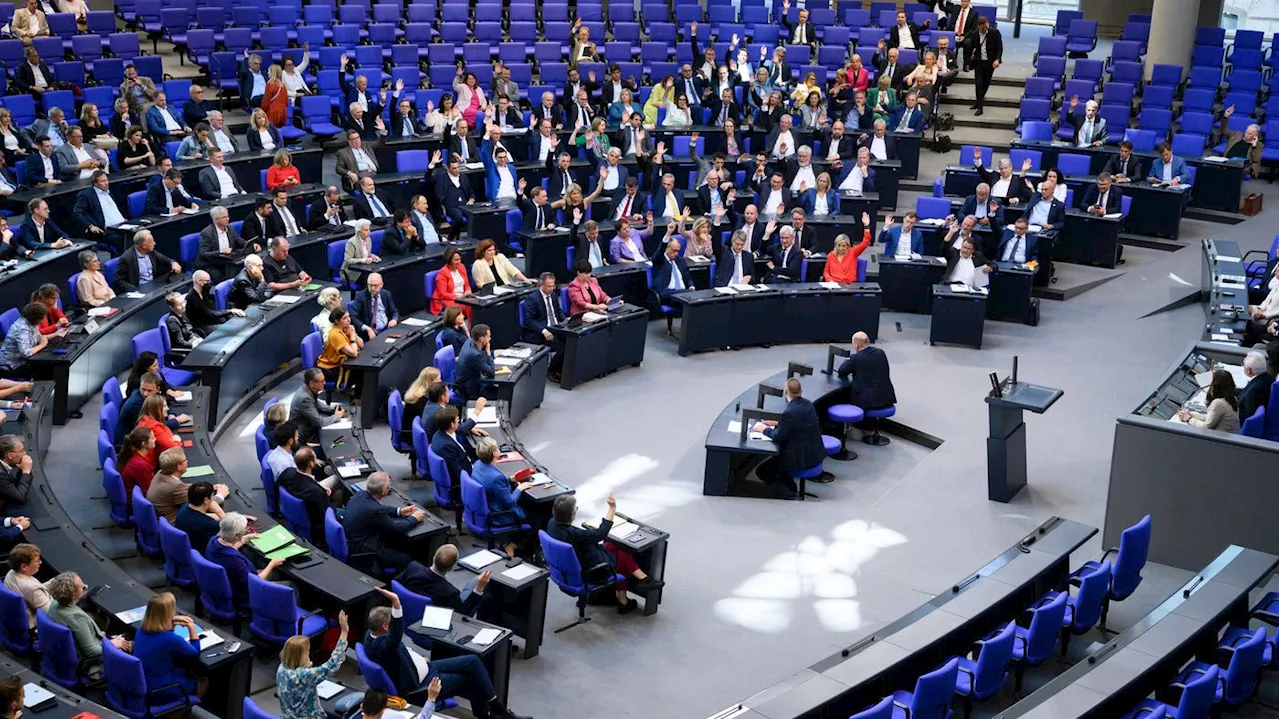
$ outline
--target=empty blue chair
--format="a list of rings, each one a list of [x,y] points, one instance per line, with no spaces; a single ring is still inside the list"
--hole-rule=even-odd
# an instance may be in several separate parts
[[[193,549],[188,554],[196,581],[201,605],[205,614],[218,621],[231,624],[234,633],[239,634],[242,615],[240,609],[235,606],[232,589],[224,568],[204,558],[200,552]]]
[[[1061,87],[1066,74],[1066,58],[1056,57],[1042,56],[1035,62],[1035,76],[1052,79],[1054,83],[1055,90]]]
[[[1253,632],[1237,627],[1238,631],[1228,631],[1229,639],[1218,646],[1219,661],[1228,661],[1225,671],[1220,672],[1215,688],[1215,702],[1230,708],[1235,708],[1252,699],[1257,689],[1261,671],[1264,665],[1264,654],[1267,648],[1266,630],[1261,628]],[[1201,674],[1206,674],[1216,666],[1211,662],[1193,661],[1187,665],[1174,681],[1184,685]]]
[[[1010,151],[1009,159],[1016,171],[1021,171],[1025,160],[1031,159],[1030,170],[1036,172],[1041,171],[1042,152],[1035,150],[1027,150],[1016,148]]]
[[[1075,20],[1083,19],[1084,13],[1079,11],[1071,10],[1058,10],[1055,17],[1054,30],[1054,35],[1065,37],[1068,33],[1070,28],[1070,23]]]
[[[964,715],[966,719],[971,715],[973,700],[983,701],[995,695],[1001,690],[1008,678],[1007,668],[1012,659],[1015,632],[1013,623],[1009,623],[999,633],[978,642],[978,654],[976,660],[958,656],[958,671],[954,690],[956,694],[962,697],[964,704]]]
[[[30,628],[26,604],[22,597],[0,583],[0,645],[7,651],[18,656],[29,656],[35,649],[34,635]]]
[[[243,701],[242,707],[244,719],[278,719],[273,715],[269,714],[261,709],[252,699],[246,696]]]
[[[112,521],[118,526],[126,528],[132,526],[129,508],[129,496],[122,477],[115,466],[115,459],[106,456],[102,461],[103,477],[103,486],[109,501],[109,514]]]
[[[198,696],[174,692],[176,685],[151,688],[147,686],[143,665],[139,659],[116,648],[105,636],[102,640],[103,656],[103,678],[107,684],[105,695],[108,705],[130,719],[148,719],[179,711],[189,712],[191,707],[199,704],[200,700]]]
[[[39,669],[42,676],[69,690],[75,690],[85,684],[85,675],[82,673],[73,636],[69,628],[53,620],[44,609],[37,610],[36,623],[37,632],[40,639],[40,656]]]
[[[1099,623],[1110,585],[1111,574],[1109,563],[1104,562],[1101,566],[1090,572],[1080,574],[1079,588],[1075,596],[1069,596],[1062,626],[1061,653],[1066,657],[1070,636],[1086,633]]]
[[[119,405],[107,404],[100,408],[99,417],[99,424],[100,430],[106,431],[110,437],[116,437],[118,424],[119,412]]]
[[[1015,692],[1021,691],[1022,678],[1026,666],[1036,666],[1049,659],[1052,654],[1064,619],[1067,603],[1067,594],[1063,592],[1050,599],[1042,600],[1028,610],[1033,615],[1028,627],[1015,626],[1015,636],[1013,658],[1016,663]]]
[[[20,311],[16,306],[0,313],[0,331],[7,335],[11,327],[20,316]]]
[[[1054,129],[1052,123],[1045,121],[1023,121],[1021,128],[1021,136],[1024,141],[1032,141],[1049,142],[1053,140]]]
[[[1266,407],[1258,407],[1254,414],[1245,420],[1239,432],[1240,435],[1255,438],[1261,439],[1263,435]]]
[[[271,645],[280,646],[292,636],[299,635],[315,638],[327,630],[331,623],[316,610],[305,612],[297,606],[295,592],[292,587],[264,580],[255,575],[250,575],[248,588],[251,617],[249,628],[253,634]]]
[[[388,397],[387,411],[390,428],[390,439],[393,449],[399,453],[410,455],[410,464],[412,469],[414,462],[414,452],[411,440],[411,435],[407,435],[404,430],[404,410],[403,397],[398,389],[392,389]]]
[[[476,536],[486,540],[490,549],[494,547],[497,538],[531,531],[531,525],[520,521],[519,517],[510,511],[491,512],[484,487],[474,480],[465,470],[460,477],[464,525]]]
[[[305,504],[283,487],[277,487],[280,508],[286,528],[295,534],[309,541],[311,540],[311,534],[310,521]]]
[[[430,477],[430,470],[427,460],[429,449],[428,434],[421,422],[421,416],[414,418],[411,424],[411,438],[416,458],[412,469],[414,477]]]
[[[1087,572],[1092,572],[1101,567],[1109,555],[1115,554],[1114,563],[1111,564],[1111,579],[1109,589],[1099,619],[1100,626],[1105,630],[1107,613],[1110,601],[1123,601],[1139,586],[1142,580],[1141,571],[1145,565],[1151,536],[1151,515],[1146,515],[1137,523],[1122,532],[1119,547],[1114,547],[1107,550],[1100,561],[1089,561],[1071,575],[1071,582],[1076,583],[1078,577]]]
[[[135,528],[135,539],[139,549],[144,555],[155,557],[162,557],[163,553],[160,542],[157,514],[151,502],[147,500],[140,487],[135,486],[132,491],[133,516]]]
[[[1172,717],[1176,719],[1187,719],[1212,716],[1220,671],[1218,667],[1210,665],[1204,672],[1190,674],[1185,681],[1177,681],[1169,686],[1182,691],[1176,708],[1154,699],[1145,699],[1136,706],[1134,711],[1126,715],[1124,719],[1148,719],[1156,717]]]
[[[1067,52],[1073,56],[1086,55],[1096,47],[1097,41],[1097,21],[1081,19],[1071,20],[1068,31],[1066,48]]]
[[[455,525],[460,535],[462,528],[461,493],[460,487],[454,485],[444,460],[427,445],[426,452],[428,474],[433,482],[433,492],[438,506],[445,509],[453,509],[455,514]]]
[[[190,563],[189,558],[192,549],[189,536],[184,532],[174,527],[167,519],[162,517],[158,522],[160,546],[164,554],[164,566],[165,574],[172,583],[180,587],[188,589],[196,585],[194,570]]]
[[[893,692],[894,716],[906,719],[946,719],[951,715],[950,707],[957,683],[959,657],[953,657],[939,668],[920,676],[911,692],[901,690]]]
[[[1111,68],[1111,81],[1114,82],[1130,84],[1136,86],[1143,82],[1143,66],[1140,62],[1122,61],[1116,61]]]
[[[324,528],[325,540],[329,553],[343,563],[347,563],[349,558],[347,541],[343,525],[339,522],[333,509],[330,507],[326,509]]]
[[[1157,142],[1157,135],[1154,131],[1137,129],[1125,129],[1124,134],[1124,139],[1129,140],[1133,145],[1135,151],[1140,152],[1152,152]]]
[[[878,703],[851,716],[849,719],[892,719],[894,712],[894,706],[893,697],[889,696],[884,698]]]
[[[1203,153],[1207,140],[1204,135],[1185,133],[1177,133],[1172,136],[1171,149],[1175,155],[1183,157],[1200,157]]]
[[[112,438],[108,436],[105,430],[100,429],[98,435],[98,440],[97,444],[99,463],[100,467],[105,465],[107,459],[114,461],[115,456],[114,447]]]
[[[1156,85],[1177,86],[1182,83],[1183,68],[1181,65],[1163,64],[1153,64],[1149,84]]]
[[[1066,53],[1067,38],[1064,36],[1041,36],[1038,41],[1037,50],[1033,57],[1033,64],[1040,56],[1057,57],[1065,57]]]
[[[269,513],[276,514],[279,512],[279,499],[274,476],[271,467],[267,464],[265,456],[260,461],[260,480],[263,486]]]
[[[1054,96],[1055,82],[1050,78],[1032,76],[1026,79],[1024,88],[1023,99],[1038,99],[1049,100]]]
[[[1086,177],[1090,175],[1090,166],[1091,158],[1087,155],[1068,153],[1063,153],[1058,155],[1058,169],[1065,175],[1069,177]]]
[[[588,598],[595,591],[616,586],[617,583],[624,581],[622,575],[614,573],[608,581],[597,583],[589,582],[584,575],[578,559],[572,545],[553,538],[543,530],[539,530],[538,535],[543,553],[552,582],[565,594],[575,597],[578,614],[578,620],[554,631],[557,633],[591,620],[585,614]]]

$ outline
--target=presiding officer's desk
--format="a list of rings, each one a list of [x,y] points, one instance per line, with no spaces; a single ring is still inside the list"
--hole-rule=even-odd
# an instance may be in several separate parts
[[[145,606],[153,592],[100,551],[81,526],[89,519],[73,520],[58,499],[59,493],[50,481],[45,462],[52,433],[52,406],[54,386],[47,382],[37,382],[29,396],[33,403],[21,411],[21,421],[8,423],[4,430],[20,435],[34,462],[31,491],[24,505],[7,507],[5,515],[30,517],[31,526],[23,532],[23,541],[40,547],[44,568],[41,577],[45,579],[61,572],[75,571],[89,589],[85,607],[104,621],[108,635],[130,631],[130,624],[115,615]],[[200,619],[201,627],[216,630],[227,642],[201,652],[200,665],[212,684],[202,703],[204,708],[225,719],[241,719],[243,698],[248,694],[253,647],[245,641],[236,652],[227,652],[234,639],[231,631]],[[84,490],[83,482],[76,489]]]
[[[878,335],[881,305],[881,289],[874,283],[845,284],[809,282],[743,286],[690,291],[673,295],[672,300],[682,306],[679,355],[712,349],[770,344],[848,341],[854,332],[865,331],[873,341]]]
[[[569,390],[582,383],[611,373],[627,366],[639,366],[643,361],[648,322],[648,311],[644,308],[625,304],[604,313],[591,313],[600,318],[590,323],[583,318],[580,322],[571,317],[561,323],[549,325],[548,330],[565,343],[560,388]]]
[[[1208,238],[1201,241],[1202,258],[1201,269],[1201,296],[1205,303],[1206,322],[1202,340],[1238,345],[1243,339],[1245,328],[1249,319],[1247,311],[1250,304],[1246,270],[1238,243],[1230,240]]]
[[[1096,533],[1096,528],[1054,516],[980,569],[959,579],[956,583],[906,615],[784,681],[741,702],[722,715],[775,719],[847,717],[873,704],[896,690],[911,690],[919,676],[937,667],[952,656],[967,654],[976,641],[1016,618],[1023,609],[1049,590],[1066,585],[1070,554]]]
[[[308,537],[297,537],[296,542],[307,549],[307,553],[287,560],[277,571],[297,584],[299,591],[299,604],[305,606],[324,605],[326,609],[347,609],[357,617],[368,601],[376,596],[375,589],[383,583],[358,571],[317,548]],[[191,447],[184,447],[189,467],[186,481],[208,481],[214,484],[226,484],[230,491],[223,504],[224,511],[236,511],[254,518],[260,534],[281,524],[267,512],[267,501],[257,502],[220,463],[207,427],[200,419],[208,412],[213,399],[211,389],[204,387],[192,387],[192,400],[186,412],[197,419],[190,433],[179,432],[179,437],[192,443]],[[250,542],[243,547],[259,568],[265,566],[266,560]],[[204,477],[193,477],[189,468],[207,466],[214,472]],[[254,482],[250,489],[261,488],[260,482]]]
[[[1153,692],[1163,689],[1185,663],[1195,657],[1214,663],[1220,632],[1227,626],[1248,626],[1251,589],[1267,580],[1277,569],[1277,556],[1233,545],[1227,548],[1194,577],[1133,626],[1092,652],[1089,656],[997,716],[1050,719],[1121,716]]]
[[[78,258],[79,252],[93,248],[93,242],[77,241],[67,247],[60,249],[36,250],[32,259],[16,259],[0,265],[0,306],[7,308],[20,308],[29,303],[34,292],[45,283],[56,285],[61,293],[66,293],[68,278],[81,270]],[[69,298],[64,298],[64,304],[69,303]]]
[[[430,299],[425,292],[425,276],[429,271],[442,269],[444,255],[450,248],[458,250],[462,257],[464,272],[468,271],[474,259],[476,241],[471,239],[452,242],[433,243],[424,250],[407,255],[397,255],[387,254],[380,256],[381,261],[376,263],[363,262],[349,264],[348,268],[358,276],[356,283],[362,287],[366,286],[368,274],[379,273],[383,278],[384,286],[391,294],[398,310],[402,315],[421,311],[429,307]]]
[[[1148,514],[1161,526],[1179,526],[1180,532],[1158,532],[1151,538],[1149,560],[1193,571],[1205,564],[1219,547],[1235,544],[1275,554],[1279,549],[1280,524],[1275,509],[1280,503],[1280,490],[1276,483],[1279,445],[1273,441],[1227,432],[1194,427],[1177,420],[1177,412],[1184,404],[1204,412],[1204,394],[1215,368],[1231,372],[1238,391],[1247,384],[1241,365],[1249,349],[1222,343],[1200,342],[1191,344],[1165,372],[1149,367],[1158,383],[1132,412],[1119,417],[1115,427],[1103,539],[1105,546],[1117,546],[1122,531]]]
[[[232,317],[212,331],[183,361],[181,368],[200,373],[202,384],[210,388],[217,401],[208,406],[209,415],[197,415],[197,423],[207,422],[210,427],[217,427],[236,405],[244,401],[248,392],[263,379],[300,354],[300,342],[310,331],[310,321],[317,311],[316,298],[319,291],[332,283],[315,280],[311,285],[279,293],[265,303],[247,308],[245,317]]]
[[[484,324],[489,327],[491,334],[491,343],[495,346],[503,347],[508,346],[520,340],[522,328],[520,324],[519,305],[525,297],[537,290],[536,283],[500,286],[486,286],[458,299],[457,304],[471,308],[471,317],[470,326]]]
[[[169,284],[154,282],[139,287],[136,291],[142,297],[131,297],[129,293],[118,295],[106,305],[118,310],[106,317],[94,318],[99,328],[92,333],[67,334],[58,352],[49,347],[27,359],[27,367],[33,378],[52,380],[58,387],[52,410],[54,424],[64,425],[70,413],[78,411],[89,399],[99,393],[104,382],[133,364],[132,338],[141,332],[156,328],[160,317],[169,311],[164,298],[169,291],[185,294],[190,284],[190,279],[179,276]],[[75,324],[81,324],[88,318],[81,316]]]
[[[394,388],[404,392],[417,377],[422,368],[432,364],[436,347],[435,340],[442,324],[441,319],[422,311],[407,315],[403,314],[396,327],[388,327],[371,339],[364,335],[365,344],[357,356],[346,360],[343,365],[354,381],[358,381],[362,411],[360,413],[359,426],[370,429],[380,413],[385,411],[385,399]]]
[[[359,421],[353,416],[362,414],[358,408],[349,408],[351,422],[340,422],[321,428],[319,432],[319,443],[329,463],[335,470],[343,483],[352,494],[357,491],[364,491],[365,484],[372,473],[382,471],[375,454],[368,445],[368,439]],[[428,564],[436,549],[447,541],[451,525],[428,511],[422,520],[403,536],[406,543],[405,551],[421,557],[424,564]],[[411,497],[393,486],[389,494],[380,501],[383,505],[399,509],[409,505],[422,506]]]
[[[551,350],[548,346],[518,342],[507,348],[521,352],[528,350],[529,356],[521,359],[517,365],[511,366],[509,372],[499,373],[491,380],[486,380],[494,391],[485,393],[486,398],[500,400],[507,404],[507,416],[512,425],[518,425],[528,414],[541,405],[545,394],[548,367],[550,362]],[[494,348],[495,353],[500,352],[502,348]],[[499,370],[503,367],[499,366],[494,369]]]

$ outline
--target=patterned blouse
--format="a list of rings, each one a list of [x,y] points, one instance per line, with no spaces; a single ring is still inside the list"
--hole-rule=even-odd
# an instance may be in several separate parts
[[[331,678],[340,667],[344,660],[347,643],[345,638],[340,638],[329,659],[321,666],[293,669],[287,669],[282,665],[277,668],[277,681],[279,701],[281,709],[281,719],[325,719],[326,715],[321,705],[317,690],[318,684]]]

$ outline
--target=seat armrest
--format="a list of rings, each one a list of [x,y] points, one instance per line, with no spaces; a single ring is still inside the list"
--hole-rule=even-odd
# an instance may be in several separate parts
[[[306,612],[298,618],[296,625],[298,634],[302,635],[302,628],[305,620],[313,616],[320,615],[322,610],[318,609]]]
[[[910,719],[911,715],[911,711],[909,707],[895,700],[893,702],[894,706],[902,709],[905,713],[905,719]]]

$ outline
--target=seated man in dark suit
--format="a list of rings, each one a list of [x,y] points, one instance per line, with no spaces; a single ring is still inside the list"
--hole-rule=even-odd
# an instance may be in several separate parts
[[[474,204],[476,198],[469,179],[460,174],[461,165],[457,156],[450,153],[443,172],[437,170],[433,182],[433,191],[448,220],[455,224],[466,224],[467,215],[460,209],[464,206]]]
[[[196,263],[196,269],[202,269],[210,273],[214,284],[234,275],[246,255],[259,251],[262,247],[258,243],[248,244],[240,236],[236,229],[230,226],[229,211],[224,207],[219,206],[212,209],[210,213],[212,224],[201,231],[199,238],[199,252]],[[270,201],[262,197],[257,203],[270,207]]]
[[[12,240],[15,246],[27,253],[40,249],[60,249],[73,244],[67,235],[52,218],[49,203],[41,197],[27,202],[27,217],[14,235]]]
[[[22,183],[30,187],[59,184],[62,170],[58,157],[54,152],[52,141],[46,136],[36,137],[34,144],[35,152],[29,154],[23,166]]]
[[[395,208],[388,194],[383,190],[377,188],[372,177],[367,176],[360,179],[359,192],[352,195],[352,203],[356,219],[368,219],[376,225],[381,226],[390,222],[395,212]]]
[[[277,486],[287,491],[296,498],[302,501],[306,508],[313,536],[321,536],[326,510],[329,506],[340,507],[345,503],[346,489],[340,481],[331,481],[332,489],[322,484],[316,479],[317,463],[315,452],[312,448],[303,446],[294,453],[295,466],[284,470],[276,479]]]
[[[220,148],[214,147],[208,150],[209,166],[202,169],[198,175],[198,183],[203,197],[212,200],[231,197],[245,192],[234,171],[224,163],[224,153]]]
[[[389,132],[391,139],[397,139],[412,138],[424,132],[413,110],[411,100],[402,97],[397,104],[397,112],[393,113],[390,122]]]
[[[803,250],[794,244],[794,227],[787,225],[779,229],[779,244],[772,247],[771,256],[767,263],[770,272],[768,278],[768,282],[797,282],[802,280],[802,262],[804,258]]]
[[[108,229],[125,223],[127,219],[110,193],[108,174],[102,170],[95,170],[91,177],[92,187],[82,190],[77,196],[73,212],[73,229],[86,238],[102,241],[106,239]]]
[[[680,242],[670,236],[674,233],[674,223],[668,226],[668,240],[662,243],[651,259],[653,267],[653,283],[651,288],[658,296],[662,303],[671,305],[671,297],[676,294],[692,290],[693,284],[683,256],[680,250]]]
[[[266,247],[270,238],[287,236],[287,232],[276,212],[276,204],[270,199],[264,197],[256,200],[252,211],[242,222],[240,234],[244,242],[261,247]]]
[[[989,228],[1000,228],[1004,226],[1004,219],[1003,208],[997,199],[991,197],[990,187],[986,182],[981,182],[976,186],[975,194],[966,197],[957,216],[962,218],[970,216],[974,217],[978,225]]]
[[[415,221],[415,217],[405,210],[397,210],[394,215],[392,225],[384,230],[382,249],[383,255],[390,256],[399,256],[425,250],[426,245]],[[435,227],[428,214],[426,216],[433,232]],[[421,201],[425,208],[425,199],[420,194]]]
[[[1124,140],[1120,143],[1118,155],[1111,156],[1103,170],[1104,174],[1109,174],[1114,182],[1123,184],[1129,182],[1136,177],[1140,178],[1140,168],[1138,158],[1133,155],[1133,143],[1128,140]]]
[[[133,291],[140,285],[154,281],[167,283],[172,275],[180,274],[183,270],[179,263],[165,256],[155,249],[155,241],[150,230],[142,229],[135,233],[133,247],[122,253],[118,265],[114,288],[117,293]]]
[[[1243,373],[1249,381],[1245,387],[1238,393],[1239,419],[1241,425],[1255,413],[1259,407],[1263,407],[1269,402],[1270,388],[1276,377],[1268,372],[1266,358],[1260,351],[1250,351],[1244,358],[1242,362]]]
[[[398,695],[420,703],[433,679],[439,678],[441,687],[438,699],[444,700],[461,694],[470,700],[471,712],[479,719],[528,719],[509,710],[497,696],[487,670],[478,656],[473,654],[442,659],[427,659],[419,655],[404,642],[404,617],[399,597],[387,590],[378,587],[379,592],[391,602],[391,607],[375,607],[368,615],[367,630],[363,643],[369,659],[381,666],[395,685]]]
[[[17,435],[0,435],[0,511],[23,505],[27,498],[33,482],[32,472],[34,459],[26,452],[22,438]]]
[[[539,278],[539,291],[531,294],[522,300],[524,319],[522,326],[522,340],[526,342],[548,344],[552,349],[549,376],[553,382],[559,382],[562,365],[563,341],[549,330],[548,326],[558,324],[564,319],[564,311],[560,304],[560,298],[555,296],[556,282],[554,274],[545,271]]]
[[[330,185],[326,190],[324,195],[311,204],[308,213],[308,229],[312,231],[318,230],[328,227],[340,227],[346,222],[348,218],[341,204],[341,194],[337,186]]]
[[[193,198],[186,196],[181,189],[182,175],[178,170],[171,169],[165,173],[160,181],[148,188],[145,199],[143,215],[147,216],[168,215],[198,207],[198,202]]]
[[[348,503],[343,521],[348,543],[350,564],[364,569],[405,568],[414,559],[398,547],[404,536],[425,518],[425,511],[411,504],[399,509],[381,504],[380,500],[390,493],[390,476],[383,472],[376,472],[370,475],[365,491],[356,493]]]
[[[871,345],[866,332],[858,331],[852,337],[853,354],[841,363],[837,373],[840,379],[847,379],[850,383],[850,403],[864,410],[882,409],[896,404],[896,396],[890,376],[890,369],[887,357],[883,350]]]
[[[491,578],[491,573],[487,570],[469,581],[464,589],[460,590],[452,585],[446,577],[456,566],[458,559],[457,546],[450,544],[444,544],[436,550],[429,568],[416,561],[411,563],[395,579],[414,593],[428,597],[432,605],[447,608],[464,615],[475,616],[488,621],[482,614],[491,614],[485,611],[489,604],[485,590]]]
[[[423,408],[421,415],[421,423],[428,435],[428,441],[433,439],[437,429],[436,422],[436,417],[440,410],[449,406],[455,406],[461,411],[466,408],[451,395],[448,385],[442,382],[436,382],[429,387],[427,393],[427,401]],[[487,400],[483,397],[478,397],[475,401],[474,408],[470,410],[470,417],[464,413],[458,430],[459,434],[479,437],[488,435],[487,431],[476,426],[476,421],[487,404]]]
[[[770,478],[764,473],[767,482],[775,486],[775,492],[780,498],[793,499],[798,498],[798,490],[792,477],[794,473],[820,466],[826,456],[817,413],[812,403],[802,396],[802,387],[799,379],[792,377],[785,382],[784,395],[787,405],[778,421],[757,422],[752,431],[762,432],[778,446],[778,463],[775,474]],[[814,481],[831,481],[831,479],[815,478]]]
[[[1080,210],[1096,216],[1118,213],[1122,211],[1122,191],[1117,187],[1113,187],[1113,182],[1110,174],[1103,173],[1098,176],[1095,185],[1086,188],[1079,206]]]
[[[445,462],[451,485],[451,493],[460,497],[460,477],[463,472],[471,473],[474,450],[467,434],[462,433],[460,415],[456,407],[449,406],[438,410],[435,417],[436,431],[431,440],[431,450]]]
[[[1013,229],[1004,229],[994,259],[998,261],[1021,264],[1038,259],[1038,244],[1036,236],[1028,233],[1028,224],[1025,217],[1019,217],[1014,223]]]
[[[746,231],[737,229],[732,235],[729,247],[723,249],[717,263],[713,286],[720,287],[735,284],[749,284],[753,282],[752,274],[754,270],[754,256],[746,250]]]
[[[399,315],[390,291],[384,289],[384,282],[380,273],[371,273],[367,278],[365,289],[358,292],[351,306],[351,315],[356,331],[365,334],[372,340],[379,331],[398,325]]]
[[[575,526],[577,501],[573,495],[566,494],[556,498],[552,508],[552,517],[545,531],[553,538],[571,545],[577,558],[583,579],[597,582],[610,578],[615,574],[622,574],[625,580],[614,585],[620,614],[627,614],[637,608],[637,602],[627,596],[629,590],[641,595],[645,595],[664,586],[664,582],[654,580],[641,570],[632,556],[618,544],[607,540],[616,512],[616,499],[612,491],[607,499],[608,511],[595,529]]]
[[[1065,224],[1066,209],[1064,203],[1056,199],[1053,194],[1057,183],[1047,178],[1041,184],[1041,194],[1033,199],[1027,204],[1024,216],[1030,225],[1037,225],[1041,234],[1051,230],[1059,232],[1064,228]]]
[[[458,403],[463,405],[470,400],[479,400],[493,387],[489,381],[495,377],[495,368],[490,346],[492,335],[488,326],[481,323],[473,326],[470,333],[471,339],[464,344],[458,356],[455,369],[455,384],[459,391]]]

